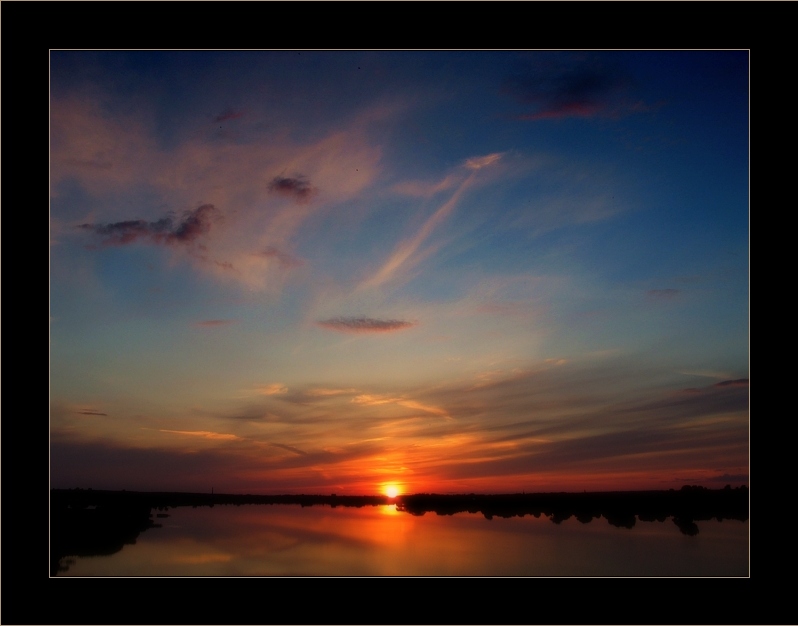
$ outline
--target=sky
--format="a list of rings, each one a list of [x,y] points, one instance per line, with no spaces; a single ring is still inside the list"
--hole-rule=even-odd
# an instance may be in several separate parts
[[[657,489],[749,483],[749,54],[742,51],[54,51],[50,53],[50,481],[55,488],[252,493],[438,493]]]

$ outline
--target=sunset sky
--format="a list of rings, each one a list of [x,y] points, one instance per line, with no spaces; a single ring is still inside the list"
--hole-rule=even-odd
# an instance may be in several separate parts
[[[50,486],[253,493],[383,493],[391,485],[403,492],[491,492],[677,488],[686,483],[717,487],[749,483],[749,104],[748,51],[608,52],[380,52],[292,51],[54,52],[50,56]]]

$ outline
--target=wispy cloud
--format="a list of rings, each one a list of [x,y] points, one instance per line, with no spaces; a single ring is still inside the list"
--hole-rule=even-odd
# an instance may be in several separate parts
[[[212,319],[210,320],[205,320],[197,322],[193,325],[200,327],[207,327],[209,328],[223,326],[235,323],[235,320],[225,319]]]
[[[80,410],[76,412],[81,415],[102,416],[107,416],[108,414],[103,412],[92,410]]]
[[[80,206],[74,206],[64,228],[56,218],[53,233],[63,239],[63,229],[92,236],[91,245],[114,246],[145,243],[189,251],[193,266],[223,282],[236,282],[253,291],[281,291],[287,283],[286,271],[303,263],[289,253],[298,234],[308,231],[308,220],[327,207],[361,196],[380,172],[381,149],[369,131],[376,120],[367,112],[355,112],[347,124],[323,131],[304,141],[296,141],[289,127],[266,140],[242,141],[207,131],[207,125],[214,117],[232,120],[245,109],[214,111],[192,121],[191,116],[176,130],[176,142],[162,142],[158,137],[158,128],[147,110],[130,107],[126,99],[100,89],[55,96],[51,105],[51,192],[54,198],[67,197],[75,187],[87,194]],[[167,212],[163,207],[180,209],[198,207],[197,200],[223,211],[224,222],[217,227],[202,210],[187,219]],[[247,105],[246,116],[254,121],[249,130],[256,133],[273,111],[266,105]]]
[[[280,448],[298,455],[303,456],[307,456],[307,452],[306,452],[295,447],[290,446],[285,444],[281,444],[272,442],[270,445]]]
[[[364,333],[373,333],[390,332],[405,329],[417,325],[413,322],[391,319],[376,319],[360,316],[362,317],[337,317],[317,322],[318,325],[324,328],[343,332]]]
[[[749,385],[749,379],[744,378],[742,379],[728,380],[719,382],[713,385],[713,387],[720,388],[728,387],[732,387],[747,388]]]
[[[129,220],[106,224],[96,224],[84,223],[77,227],[91,232],[104,238],[103,245],[120,246],[130,244],[142,239],[147,239],[156,244],[172,245],[189,244],[210,231],[213,221],[221,215],[213,204],[204,204],[194,210],[185,213],[182,220],[175,225],[171,216],[152,222],[140,220]]]
[[[415,410],[419,410],[428,413],[441,416],[450,417],[445,409],[439,407],[426,404],[411,399],[400,397],[395,397],[383,395],[362,394],[355,397],[350,402],[368,406],[376,406],[388,404],[394,404]]]
[[[269,246],[259,252],[255,253],[256,256],[268,259],[273,259],[278,263],[280,267],[285,269],[302,266],[304,261],[284,252],[273,246]]]
[[[440,192],[448,190],[462,180],[462,177],[455,174],[449,174],[441,180],[431,182],[423,181],[404,181],[396,184],[391,187],[392,191],[404,195],[416,197],[431,197]]]
[[[702,387],[691,387],[682,389],[681,392],[691,394],[717,394],[726,391],[732,392],[737,389],[748,388],[748,379],[737,379],[735,380],[726,380]]]
[[[463,193],[473,181],[477,173],[482,169],[498,161],[503,153],[493,153],[488,155],[473,157],[465,161],[464,167],[472,172],[455,190],[449,200],[437,209],[433,215],[429,217],[419,231],[413,236],[399,243],[389,258],[377,272],[361,284],[362,288],[377,287],[392,279],[403,266],[406,268],[411,267],[420,261],[426,255],[417,253],[419,249],[440,223],[444,221],[457,205]]]
[[[502,153],[494,153],[482,156],[470,158],[466,160],[464,166],[470,170],[478,170],[488,166],[498,161],[502,157]]]
[[[268,187],[270,191],[293,199],[299,202],[306,202],[316,193],[316,189],[308,182],[304,176],[299,175],[291,178],[278,176],[272,179]]]
[[[357,393],[356,388],[344,388],[340,389],[336,388],[314,388],[305,392],[306,395],[313,396],[318,396],[325,397],[329,396],[350,395]]]
[[[288,388],[284,384],[280,383],[274,383],[269,385],[255,386],[256,392],[262,395],[271,395],[284,394],[288,392]]]
[[[177,430],[159,429],[161,432],[195,437],[199,437],[216,440],[238,440],[241,438],[233,434],[219,433],[208,431],[185,431]]]

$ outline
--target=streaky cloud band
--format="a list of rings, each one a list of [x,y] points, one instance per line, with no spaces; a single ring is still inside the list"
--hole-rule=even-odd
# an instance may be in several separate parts
[[[342,332],[389,332],[401,330],[417,325],[408,321],[391,319],[383,320],[360,316],[358,317],[337,317],[316,322],[321,327]]]

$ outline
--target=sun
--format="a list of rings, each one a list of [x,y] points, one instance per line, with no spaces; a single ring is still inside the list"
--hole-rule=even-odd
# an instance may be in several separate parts
[[[399,487],[394,484],[389,484],[384,486],[384,491],[386,495],[390,498],[395,498],[399,493]]]

